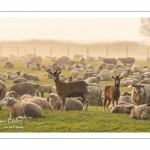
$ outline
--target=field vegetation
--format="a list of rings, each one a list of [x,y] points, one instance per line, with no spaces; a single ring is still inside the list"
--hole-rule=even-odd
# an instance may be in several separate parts
[[[41,118],[17,120],[16,121],[16,117],[9,121],[9,115],[10,111],[9,108],[5,107],[0,111],[0,132],[30,132],[28,133],[37,132],[57,132],[61,133],[72,132],[76,132],[80,133],[85,132],[97,132],[95,133],[102,132],[128,132],[126,133],[135,132],[150,132],[149,123],[150,125],[150,120],[137,120],[131,119],[129,115],[125,114],[111,114],[103,111],[103,106],[89,106],[88,111],[69,111],[47,110],[43,110],[43,115]],[[19,60],[14,61],[10,61],[14,64],[14,68],[11,69],[3,68],[5,62],[0,62],[0,68],[1,68],[0,72],[3,73],[7,71],[23,71],[27,73],[34,73],[40,77],[41,81],[32,81],[35,83],[42,85],[49,84],[54,85],[53,79],[46,79],[44,75],[46,73],[43,69],[39,71],[32,71],[28,68],[25,68],[25,61]],[[146,66],[150,66],[149,62],[146,61],[146,55],[144,59],[140,59],[136,58],[136,53],[134,53],[136,60],[135,64],[140,65],[142,70]],[[109,81],[101,81],[100,84],[103,88],[107,85],[111,85],[114,83]],[[98,66],[103,62],[86,62],[86,64],[92,64],[94,68]],[[62,74],[69,78],[70,75],[70,71],[62,70]],[[49,60],[43,58],[42,64],[52,64],[53,62]],[[121,87],[121,92],[129,92],[132,90],[125,87]],[[10,86],[13,80],[6,80],[6,85]],[[115,57],[119,57],[118,53],[116,53]],[[80,76],[82,76],[83,72],[80,72]],[[48,94],[45,94],[46,99],[48,96]],[[79,47],[79,45],[75,45],[73,46]],[[8,52],[13,54],[13,51]],[[122,64],[119,61],[118,64]],[[81,44],[81,49],[83,46]],[[99,54],[101,53],[99,50]],[[120,53],[119,49],[118,50]],[[111,74],[114,75],[116,74]]]

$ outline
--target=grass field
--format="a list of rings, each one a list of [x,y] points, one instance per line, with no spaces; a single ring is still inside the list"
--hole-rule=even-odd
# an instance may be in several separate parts
[[[3,110],[0,111],[0,132],[8,132],[6,133],[12,132],[16,133],[17,132],[27,132],[31,133],[33,132],[35,133],[48,132],[71,133],[75,132],[78,133],[89,133],[93,132],[100,133],[105,132],[103,133],[110,132],[108,133],[117,132],[123,132],[127,133],[134,132],[134,133],[139,132],[150,132],[150,127],[149,129],[150,121],[150,120],[135,120],[130,118],[129,115],[125,114],[112,114],[105,112],[103,112],[103,107],[101,106],[89,106],[89,110],[85,112],[81,111],[67,111],[47,110],[43,110],[43,115],[41,118],[37,118],[29,120],[24,119],[19,121],[14,118],[10,121],[8,121],[9,114],[10,110],[6,107],[3,107]],[[25,62],[23,61],[13,61],[11,62],[15,65],[13,69],[9,69],[3,68],[5,62],[0,62],[0,63],[1,72],[3,73],[7,71],[23,71],[27,73],[32,73],[36,74],[40,77],[41,81],[34,81],[34,83],[37,83],[41,85],[48,84],[54,85],[54,83],[52,79],[46,79],[44,75],[45,75],[45,71],[44,70],[36,71],[32,71],[28,68],[25,68]],[[136,59],[135,65],[136,64],[140,65],[142,70],[145,66],[150,66],[150,65],[146,60]],[[111,85],[114,83],[112,82],[101,81],[100,84],[103,88],[107,85]],[[92,64],[94,68],[95,67],[98,66],[103,62],[86,62],[86,64]],[[129,91],[130,92],[132,90],[125,87],[121,87],[121,92],[125,92]],[[49,60],[44,59],[42,62],[43,66],[45,64],[49,64],[53,63]],[[70,71],[62,70],[62,74],[68,77],[69,77],[69,75]],[[12,81],[13,80],[6,80],[6,85],[11,85]],[[45,97],[48,97],[48,94],[45,94]],[[80,72],[81,77],[83,72]],[[119,61],[118,64],[122,64]],[[111,74],[114,75],[116,74]]]

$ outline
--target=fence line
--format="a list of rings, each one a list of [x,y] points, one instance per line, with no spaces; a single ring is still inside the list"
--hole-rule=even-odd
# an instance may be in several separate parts
[[[16,56],[19,57],[23,55],[25,55],[25,57],[28,53],[33,54],[31,53],[44,57],[44,55],[51,57],[55,57],[66,56],[70,58],[70,59],[74,58],[74,54],[78,54],[81,55],[81,54],[85,57],[89,56],[94,57],[104,57],[108,58],[117,57],[131,57],[148,58],[149,60],[149,46],[144,52],[142,48],[142,50],[136,50],[128,46],[124,47],[124,50],[115,49],[109,46],[109,47],[107,46],[103,49],[95,49],[92,47],[82,47],[82,50],[81,48],[76,50],[76,49],[69,46],[66,46],[66,48],[62,48],[51,46],[49,46],[49,51],[48,49],[44,49],[40,47],[36,46],[30,47],[24,46],[26,47],[20,46],[15,47],[7,46],[2,46],[1,44],[0,49],[0,57],[7,56],[5,57],[9,57],[9,54],[13,53],[14,55],[16,50]],[[147,53],[146,51],[147,49]]]

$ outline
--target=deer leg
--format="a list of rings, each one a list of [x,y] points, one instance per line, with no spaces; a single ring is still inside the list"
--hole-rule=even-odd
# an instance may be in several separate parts
[[[63,101],[61,106],[61,110],[64,110],[65,102],[65,98],[62,98],[62,102]]]
[[[107,99],[104,98],[104,103],[103,112],[105,112],[105,108],[107,100]]]
[[[86,96],[82,95],[84,96],[81,96],[83,100],[83,111],[87,111],[88,109],[88,99],[87,101]]]
[[[110,104],[111,101],[109,100],[106,107],[107,108],[107,112],[108,112],[108,108]]]
[[[112,100],[112,104],[114,108],[114,100]]]

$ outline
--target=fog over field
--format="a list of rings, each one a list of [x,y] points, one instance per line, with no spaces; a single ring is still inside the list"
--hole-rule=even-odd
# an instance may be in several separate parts
[[[94,57],[116,57],[114,58],[123,57],[134,57],[140,59],[146,59],[146,57],[149,57],[149,43],[148,36],[145,36],[140,30],[142,24],[141,18],[0,18],[1,25],[0,32],[0,56],[9,56],[9,53],[19,57],[20,56],[34,53],[43,57],[47,56],[54,57],[59,57],[63,55],[68,56],[71,60],[75,54],[80,54],[87,58],[87,55]]]

